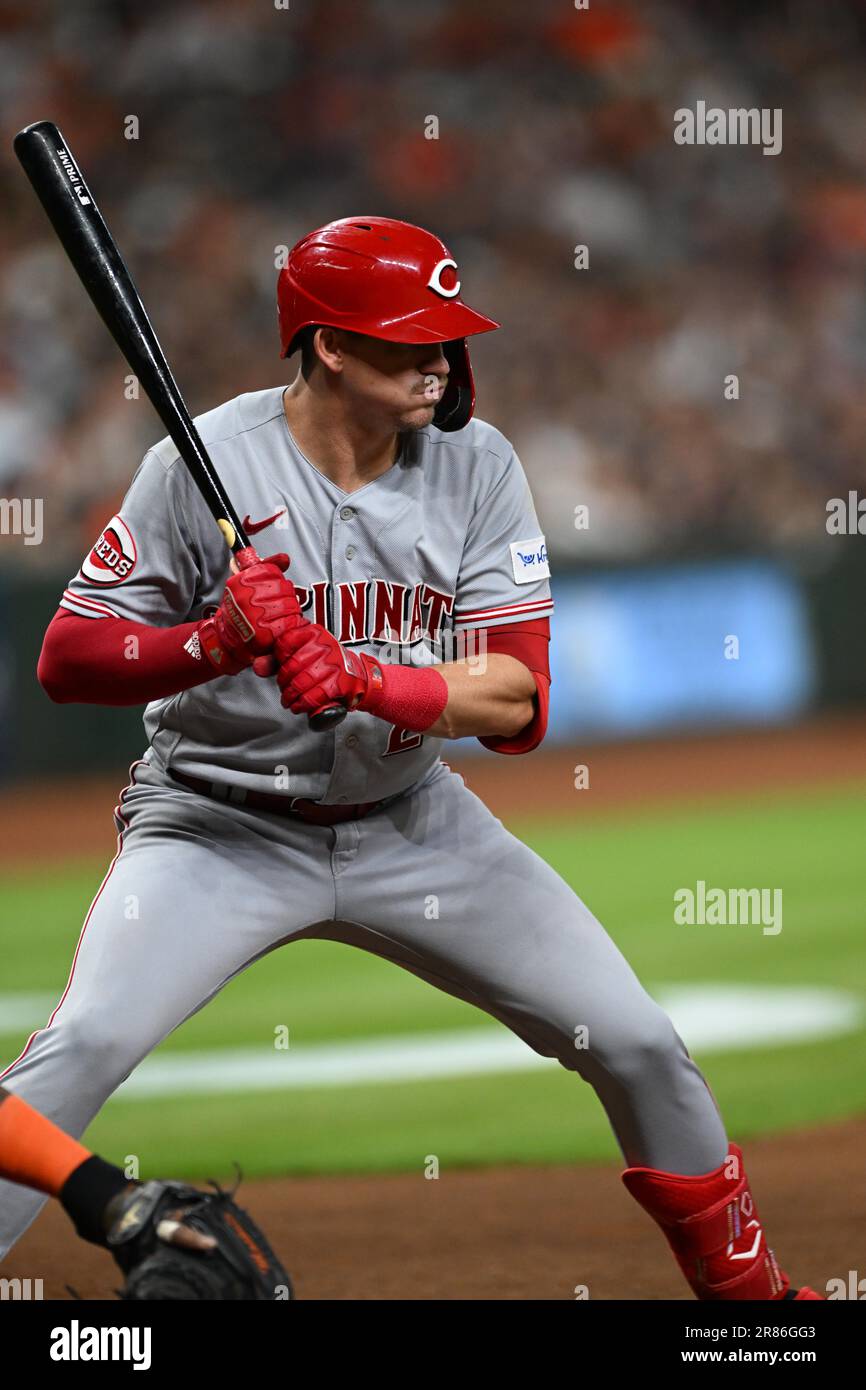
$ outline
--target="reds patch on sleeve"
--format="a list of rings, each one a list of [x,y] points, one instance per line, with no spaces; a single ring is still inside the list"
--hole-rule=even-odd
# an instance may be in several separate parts
[[[550,577],[547,549],[544,535],[539,536],[510,544],[510,549],[514,580],[515,584],[525,584]]]
[[[119,515],[114,515],[80,568],[83,577],[100,585],[114,585],[128,578],[133,571],[137,560],[137,551],[133,536],[129,528]]]

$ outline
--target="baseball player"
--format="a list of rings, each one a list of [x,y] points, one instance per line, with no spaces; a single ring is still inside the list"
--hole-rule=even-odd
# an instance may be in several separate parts
[[[225,488],[273,558],[231,574],[225,545],[168,439],[148,451],[120,508],[72,580],[46,633],[38,675],[53,700],[142,704],[149,744],[115,810],[119,849],[84,923],[66,990],[52,1016],[5,1074],[5,1084],[76,1137],[149,1051],[252,962],[279,946],[308,937],[341,941],[375,953],[500,1020],[531,1047],[587,1080],[604,1106],[626,1163],[624,1185],[660,1225],[692,1290],[701,1299],[818,1298],[810,1289],[794,1289],[767,1245],[736,1144],[729,1143],[711,1092],[679,1036],[593,915],[554,870],[504,828],[439,757],[443,740],[472,736],[502,755],[526,755],[542,742],[548,713],[550,588],[546,548],[519,458],[499,430],[477,418],[467,338],[500,326],[463,302],[459,265],[437,236],[397,220],[357,216],[332,223],[298,242],[278,278],[278,306],[283,358],[300,351],[300,369],[290,385],[239,396],[196,421]],[[34,1218],[39,1200],[5,1184],[0,1192],[0,1254]],[[316,733],[307,716],[338,701],[349,711],[338,728]]]
[[[144,1184],[127,1179],[122,1170],[86,1149],[19,1098],[0,1086],[0,1177],[10,1182],[23,1184],[58,1199],[84,1240],[108,1248],[127,1277],[122,1297],[135,1300],[178,1299],[260,1299],[292,1296],[292,1285],[254,1221],[219,1187],[209,1194],[183,1184],[153,1180]]]

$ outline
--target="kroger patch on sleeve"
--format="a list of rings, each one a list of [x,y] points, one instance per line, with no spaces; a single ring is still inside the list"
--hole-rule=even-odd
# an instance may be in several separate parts
[[[547,549],[544,535],[540,535],[529,539],[512,543],[510,548],[514,580],[516,584],[523,584],[550,577]]]

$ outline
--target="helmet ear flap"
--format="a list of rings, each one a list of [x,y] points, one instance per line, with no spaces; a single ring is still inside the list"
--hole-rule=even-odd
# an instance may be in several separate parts
[[[442,397],[435,409],[432,423],[442,431],[451,432],[462,429],[470,420],[474,411],[475,397],[474,382],[466,338],[443,343],[443,351],[450,368],[447,384]]]

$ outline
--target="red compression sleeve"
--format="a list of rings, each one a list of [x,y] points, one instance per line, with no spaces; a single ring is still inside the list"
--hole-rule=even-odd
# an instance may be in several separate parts
[[[549,656],[550,624],[548,618],[480,630],[483,634],[487,652],[507,654],[523,662],[534,676],[537,697],[534,717],[527,726],[516,735],[509,738],[497,736],[479,738],[479,742],[486,748],[501,754],[516,755],[532,751],[541,744],[547,730],[550,685]]]
[[[37,668],[38,679],[51,699],[59,704],[72,702],[116,706],[139,705],[205,683],[219,674],[201,650],[196,621],[167,628],[157,628],[119,617],[90,619],[59,609],[48,626]]]

